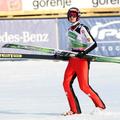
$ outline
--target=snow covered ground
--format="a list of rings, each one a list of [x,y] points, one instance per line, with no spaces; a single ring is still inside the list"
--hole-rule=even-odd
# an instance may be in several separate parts
[[[120,64],[102,63],[91,63],[90,76],[90,84],[103,100],[105,103],[107,108],[105,112],[101,113],[102,114],[97,113],[93,115],[90,114],[95,108],[90,98],[86,95],[80,90],[76,79],[74,83],[74,88],[79,100],[82,110],[82,114],[78,115],[68,116],[61,116],[61,114],[69,109],[68,103],[62,85],[64,73],[65,67],[66,69],[67,62],[59,62],[43,60],[38,61],[34,61],[17,61],[16,62],[10,61],[0,61],[0,120],[120,120],[120,95],[119,90],[120,92]]]

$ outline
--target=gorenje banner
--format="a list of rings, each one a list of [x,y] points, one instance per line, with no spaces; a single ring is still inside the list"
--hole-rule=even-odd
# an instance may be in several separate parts
[[[1,48],[4,44],[8,43],[21,44],[33,45],[38,46],[50,47],[57,48],[58,44],[57,28],[56,25],[57,20],[55,19],[48,19],[50,20],[44,19],[34,19],[36,20],[30,19],[32,20],[0,20],[0,52],[22,52],[20,50]],[[23,52],[31,52],[29,51],[22,51]]]
[[[120,7],[120,0],[0,0],[0,19],[8,19],[29,18],[61,18],[66,17],[66,14],[69,8],[74,7],[75,7],[79,8],[82,14],[80,15],[84,17],[85,16],[117,16],[119,15]]]
[[[91,33],[94,38],[97,42],[98,47],[95,49],[93,53],[98,55],[113,56],[120,56],[120,17],[98,17],[96,18],[81,18],[81,23],[82,23],[89,27]],[[60,43],[60,48],[65,49],[67,48],[67,44],[68,44],[66,35],[65,31],[67,31],[67,29],[69,26],[70,25],[67,20],[60,19],[59,21],[60,35],[61,36],[59,36],[61,40]]]
[[[80,8],[108,8],[119,7],[120,5],[120,0],[29,0],[29,2],[26,0],[22,0],[23,10],[36,10],[40,9],[38,10],[45,9],[62,9],[69,8],[74,6]]]
[[[62,10],[67,9],[74,6],[74,7],[83,8],[119,8],[120,4],[120,0],[0,0],[0,11],[19,11],[24,10],[24,11],[28,10],[26,11],[37,10],[60,10],[60,9]]]

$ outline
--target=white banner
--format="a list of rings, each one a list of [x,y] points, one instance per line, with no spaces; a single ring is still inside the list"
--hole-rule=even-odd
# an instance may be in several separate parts
[[[74,6],[74,7],[83,8],[113,8],[120,7],[120,0],[28,0],[30,1],[26,0],[22,0],[23,10],[44,10],[42,9],[49,10],[60,10],[67,9]]]
[[[120,0],[0,0],[0,18],[4,19],[13,18],[49,18],[66,17],[66,13],[70,7],[76,7],[80,9],[82,14],[82,16],[104,16],[102,15],[106,16],[113,15],[117,16],[119,14],[120,8]]]
[[[62,10],[66,9],[65,10],[71,7],[77,7],[82,9],[85,8],[119,8],[120,6],[120,0],[0,0],[0,11],[19,11],[23,10],[23,11],[40,10]]]

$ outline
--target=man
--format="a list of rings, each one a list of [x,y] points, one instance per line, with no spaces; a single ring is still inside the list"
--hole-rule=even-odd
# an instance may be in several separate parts
[[[105,109],[105,106],[103,102],[98,95],[91,87],[89,84],[89,62],[87,59],[83,58],[85,54],[89,53],[90,52],[96,48],[97,44],[90,33],[88,28],[84,25],[79,23],[80,16],[80,12],[78,8],[74,8],[74,7],[69,9],[67,14],[68,18],[68,21],[72,23],[72,25],[69,29],[68,32],[68,36],[70,45],[69,45],[71,50],[79,53],[78,54],[76,57],[71,57],[69,60],[68,65],[65,72],[63,86],[69,103],[70,109],[69,111],[64,113],[64,115],[80,114],[81,112],[81,111],[78,100],[74,92],[72,85],[76,77],[78,78],[78,82],[81,90],[89,96],[92,100],[96,107],[102,110]]]

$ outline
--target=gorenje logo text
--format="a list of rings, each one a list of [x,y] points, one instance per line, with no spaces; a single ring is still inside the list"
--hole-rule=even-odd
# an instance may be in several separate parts
[[[33,7],[34,9],[45,8],[50,8],[53,7],[51,8],[58,7],[62,8],[69,7],[71,4],[71,0],[33,0]]]
[[[109,6],[114,5],[112,6],[120,5],[120,0],[92,0],[93,7],[98,7],[102,6],[106,5],[104,6],[108,6],[111,5]]]

